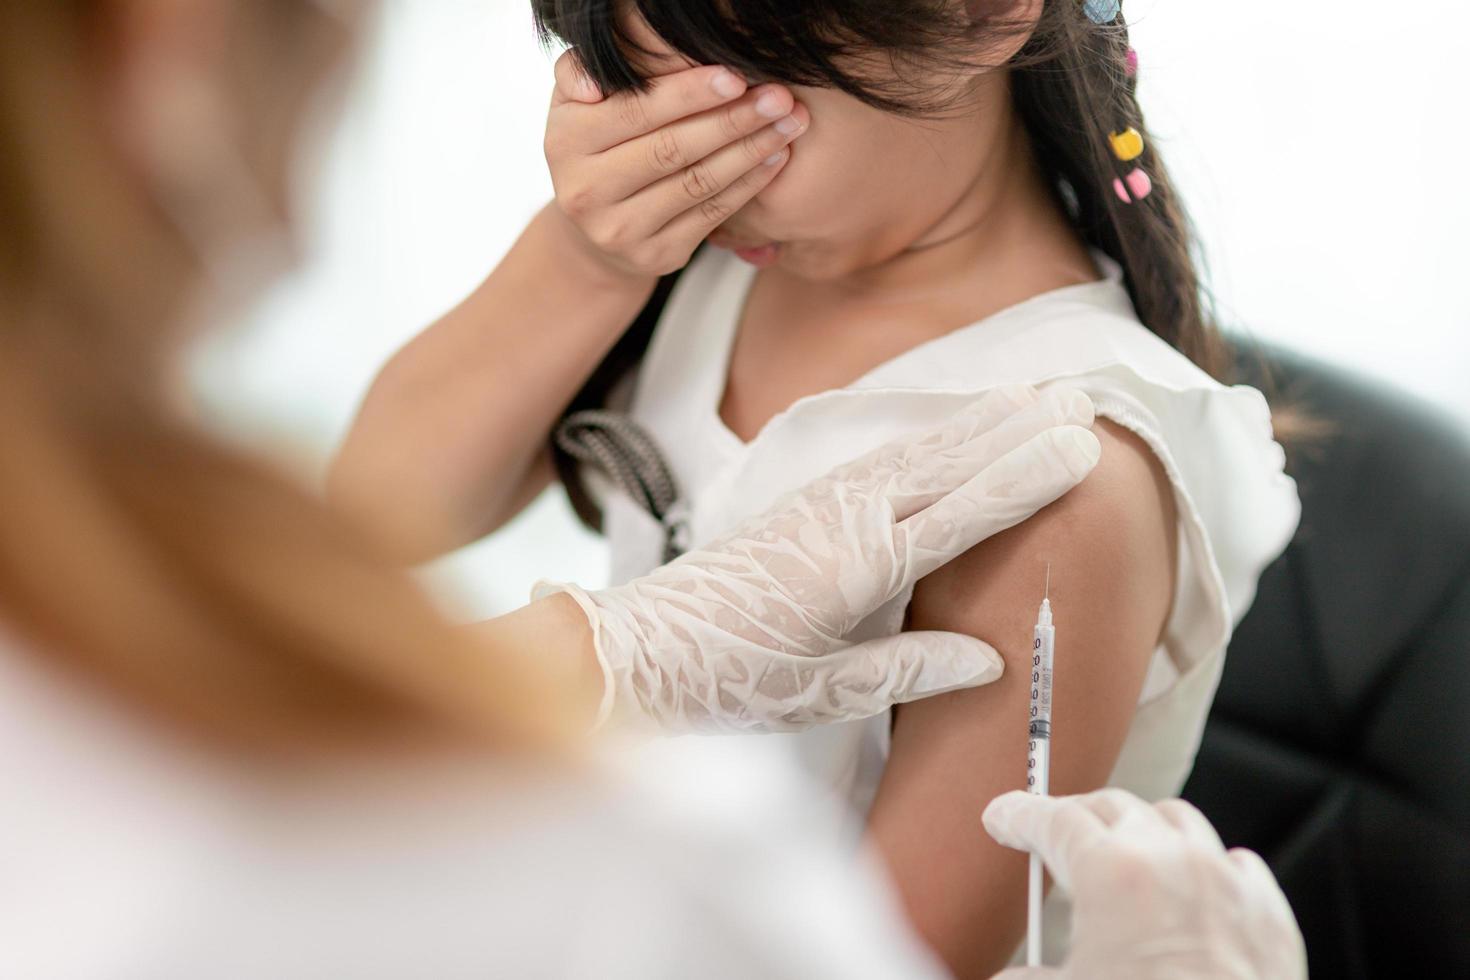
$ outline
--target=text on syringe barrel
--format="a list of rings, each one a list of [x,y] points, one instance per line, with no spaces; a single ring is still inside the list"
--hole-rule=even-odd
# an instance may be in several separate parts
[[[1034,633],[1028,729],[1027,787],[1033,791],[1047,792],[1049,780],[1049,743],[1051,734],[1052,684],[1054,641],[1054,627],[1038,626]]]

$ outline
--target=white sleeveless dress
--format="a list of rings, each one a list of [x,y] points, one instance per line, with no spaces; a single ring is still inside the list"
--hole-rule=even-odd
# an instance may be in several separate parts
[[[1259,575],[1284,549],[1297,527],[1300,509],[1294,481],[1284,474],[1284,452],[1273,439],[1267,402],[1253,387],[1221,385],[1139,323],[1114,261],[1095,254],[1104,279],[1047,293],[911,349],[879,366],[846,387],[803,398],[770,420],[750,443],[744,443],[721,422],[719,409],[737,325],[756,270],[727,253],[708,249],[693,262],[671,295],[625,407],[661,446],[682,490],[692,542],[707,540],[769,505],[775,497],[888,440],[932,426],[992,387],[1021,382],[1043,387],[1056,381],[1079,387],[1093,397],[1099,414],[1136,432],[1156,453],[1175,491],[1179,526],[1178,581],[1171,614],[1110,783],[1152,800],[1178,794],[1191,768],[1232,631],[1252,602]],[[687,751],[710,753],[714,764],[760,759],[796,764],[863,815],[871,804],[887,755],[890,718],[886,715],[794,735],[702,740]],[[621,493],[601,491],[615,584],[647,572],[659,564],[664,535],[660,525]],[[860,625],[855,640],[898,630],[912,593],[905,593]],[[1064,915],[1048,913],[1048,933],[1062,932]]]

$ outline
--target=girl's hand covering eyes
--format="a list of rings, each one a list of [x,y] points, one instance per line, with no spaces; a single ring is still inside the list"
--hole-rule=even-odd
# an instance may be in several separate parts
[[[811,117],[784,86],[769,84],[752,87],[728,68],[704,65],[651,79],[648,92],[629,91],[604,98],[569,50],[556,62],[556,85],[548,117],[545,150],[559,206],[595,260],[622,276],[657,277],[683,267],[706,236],[769,184],[789,158],[788,145],[805,131]]]
[[[852,644],[845,638],[860,622],[920,579],[981,541],[1026,519],[1080,483],[1093,469],[1102,450],[1092,432],[1093,405],[1081,392],[1056,389],[1043,393],[1023,386],[996,390],[937,429],[889,444],[788,495],[724,536],[627,585],[588,594],[572,586],[538,585],[537,599],[564,591],[587,615],[605,682],[602,720],[615,711],[626,720],[670,733],[791,731],[868,717],[900,703],[998,679],[1004,666],[993,646],[973,637],[941,632],[910,632]]]

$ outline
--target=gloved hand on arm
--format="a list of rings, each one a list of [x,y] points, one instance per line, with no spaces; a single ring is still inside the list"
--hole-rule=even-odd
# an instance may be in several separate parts
[[[600,721],[613,714],[651,724],[663,732],[782,732],[868,717],[899,703],[995,680],[1003,663],[989,643],[952,633],[906,633],[852,645],[843,639],[856,625],[910,585],[981,541],[1028,518],[1081,482],[1095,466],[1101,450],[1090,430],[1094,407],[1082,393],[1058,388],[1041,395],[1027,385],[996,390],[929,433],[889,444],[786,496],[730,533],[627,585],[590,593],[569,585],[538,585],[537,598],[564,591],[586,613],[605,683]]]
[[[1061,966],[1004,970],[997,980],[1307,980],[1305,945],[1290,907],[1270,871],[1258,854],[1242,849],[1226,851],[1215,829],[1197,809],[1180,799],[1150,805],[1121,789],[1107,789],[1081,796],[1053,798],[1016,791],[994,799],[983,815],[985,827],[1002,845],[1039,854],[1056,883],[1073,897],[1072,942],[1068,962]]]

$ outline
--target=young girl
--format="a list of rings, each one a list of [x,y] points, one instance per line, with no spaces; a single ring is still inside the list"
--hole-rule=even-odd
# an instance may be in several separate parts
[[[536,0],[542,25],[572,46],[581,69],[564,57],[546,146],[559,196],[477,295],[395,358],[371,394],[333,480],[339,499],[384,526],[408,556],[428,555],[495,528],[547,484],[552,414],[575,410],[558,432],[560,473],[585,517],[602,517],[618,581],[648,571],[682,545],[717,534],[845,457],[946,416],[979,393],[1016,382],[1079,388],[1095,401],[1103,460],[1084,486],[1022,525],[986,542],[865,622],[854,639],[907,628],[960,630],[993,642],[1010,666],[1000,683],[905,706],[886,718],[752,741],[740,751],[790,753],[864,815],[918,929],[958,976],[989,976],[1014,953],[1024,925],[1025,863],[980,834],[977,816],[992,797],[1024,784],[1030,636],[1048,569],[1058,635],[1052,792],[1073,793],[1111,784],[1154,798],[1176,794],[1188,775],[1233,626],[1250,606],[1259,573],[1288,543],[1299,507],[1261,394],[1218,382],[1224,351],[1204,312],[1188,226],[1133,96],[1137,62],[1115,3],[1099,0],[1006,0],[896,4],[866,0],[812,0],[774,5],[736,0]],[[556,330],[490,322],[483,310],[505,310],[525,262],[587,262],[594,256],[607,287],[566,299],[571,320]],[[667,277],[634,327],[622,335],[660,274],[681,267],[702,238],[710,239],[675,283]],[[1047,911],[1051,957],[1067,923],[1056,902]],[[521,408],[518,430],[486,428],[510,402]],[[511,462],[526,476],[513,484],[487,479]],[[586,410],[620,408],[626,420]]]

